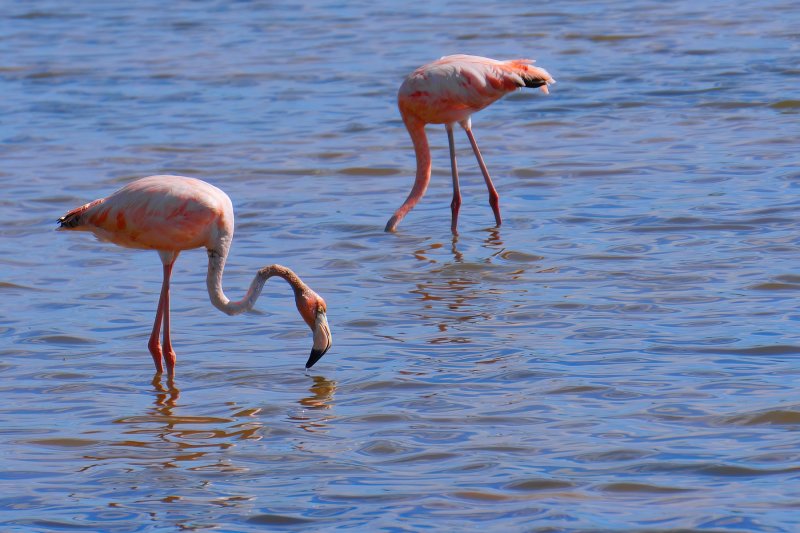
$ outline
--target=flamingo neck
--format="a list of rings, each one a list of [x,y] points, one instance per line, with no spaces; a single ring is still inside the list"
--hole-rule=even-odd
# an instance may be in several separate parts
[[[394,231],[397,225],[418,202],[426,192],[431,176],[431,154],[425,130],[425,123],[421,120],[410,114],[403,113],[403,119],[413,144],[416,158],[416,176],[412,189],[407,198],[390,219],[386,227],[386,231]]]
[[[255,275],[245,296],[240,301],[231,301],[224,293],[222,286],[222,278],[227,255],[227,247],[223,246],[224,250],[208,249],[209,258],[207,280],[207,286],[211,303],[219,310],[229,315],[234,315],[242,313],[251,309],[261,294],[264,285],[269,278],[275,276],[281,277],[294,289],[296,299],[306,289],[305,285],[295,273],[288,268],[281,265],[271,265],[261,268]]]
[[[407,128],[413,144],[416,158],[416,178],[409,199],[413,196],[417,200],[425,194],[431,175],[431,155],[426,133],[425,132],[425,123],[415,118],[409,117],[404,119]]]

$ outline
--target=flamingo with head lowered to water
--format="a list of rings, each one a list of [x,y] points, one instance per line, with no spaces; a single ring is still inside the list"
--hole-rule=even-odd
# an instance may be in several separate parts
[[[465,130],[482,172],[489,192],[489,202],[493,210],[497,227],[501,224],[499,196],[493,184],[474,137],[471,126],[471,115],[520,87],[540,88],[544,93],[548,93],[548,85],[556,82],[548,72],[532,65],[533,61],[522,59],[500,61],[483,57],[467,55],[450,55],[420,67],[405,79],[398,92],[398,107],[413,144],[417,163],[416,178],[409,196],[387,223],[385,230],[389,233],[395,231],[399,223],[424,195],[429,183],[431,172],[431,156],[424,128],[426,124],[445,124],[449,143],[453,188],[451,232],[457,234],[457,220],[461,202],[452,126],[457,123]]]
[[[100,239],[125,247],[158,251],[163,265],[163,281],[155,319],[148,346],[158,373],[163,373],[162,357],[169,375],[174,375],[176,356],[170,340],[170,317],[169,288],[172,269],[180,251],[203,247],[207,248],[208,258],[207,287],[212,304],[226,314],[234,315],[252,309],[267,279],[274,276],[282,277],[293,288],[297,310],[313,332],[313,346],[305,368],[313,366],[331,346],[331,334],[326,315],[326,302],[311,289],[289,268],[275,264],[260,268],[243,299],[235,302],[228,300],[222,289],[222,276],[234,231],[234,216],[231,200],[222,190],[201,180],[186,177],[162,175],[136,180],[106,198],[99,199],[72,210],[58,220],[61,230],[79,230],[92,232]],[[163,346],[158,340],[163,323]]]

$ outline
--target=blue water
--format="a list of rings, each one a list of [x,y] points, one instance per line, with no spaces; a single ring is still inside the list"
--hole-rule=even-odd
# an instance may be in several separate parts
[[[5,531],[338,530],[374,531],[789,532],[800,530],[798,273],[800,168],[796,156],[800,107],[800,6],[795,2],[506,2],[344,3],[200,2],[16,2],[0,0],[0,216],[0,373],[0,528]],[[158,173],[184,174],[211,181],[231,195],[238,219],[224,289],[237,299],[259,267],[277,262],[290,266],[327,300],[335,346],[308,374],[302,370],[311,342],[286,286],[270,281],[254,312],[230,318],[211,308],[205,289],[205,252],[183,252],[172,277],[172,336],[178,356],[176,380],[154,379],[147,343],[161,283],[158,255],[97,242],[85,234],[54,232],[56,218],[75,206],[106,195],[135,178]],[[456,134],[464,198],[457,239],[450,234],[450,175],[445,131],[430,126],[434,174],[428,194],[391,235],[382,228],[410,190],[415,166],[412,148],[394,103],[398,84],[417,66],[452,52],[535,60],[558,80],[548,97],[536,91],[517,92],[473,117],[474,130],[501,197],[504,225],[495,229],[482,178],[463,133]]]

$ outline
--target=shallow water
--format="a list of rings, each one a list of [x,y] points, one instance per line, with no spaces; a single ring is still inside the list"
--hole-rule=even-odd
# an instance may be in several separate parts
[[[260,530],[723,531],[791,532],[800,529],[798,362],[798,222],[800,179],[797,157],[800,7],[794,2],[509,3],[488,10],[485,3],[435,1],[401,9],[392,3],[197,3],[3,2],[0,23],[0,120],[1,306],[0,525],[3,530]],[[156,254],[115,248],[82,234],[55,233],[55,219],[74,206],[109,193],[133,178],[158,173],[185,174],[209,180],[229,192],[237,213],[236,234],[224,285],[233,298],[242,293],[257,268],[276,261],[292,267],[327,299],[335,346],[308,374],[301,370],[311,342],[284,285],[269,283],[254,312],[230,319],[208,305],[204,251],[184,252],[174,270],[172,321],[179,371],[174,383],[156,379],[146,347],[161,279]],[[473,117],[475,132],[501,196],[505,225],[494,229],[481,176],[464,135],[457,135],[464,201],[457,240],[449,233],[449,168],[444,128],[429,127],[435,169],[429,193],[393,235],[381,230],[411,188],[414,157],[394,97],[403,76],[424,62],[454,52],[534,58],[558,80],[549,98],[534,91],[516,93]]]

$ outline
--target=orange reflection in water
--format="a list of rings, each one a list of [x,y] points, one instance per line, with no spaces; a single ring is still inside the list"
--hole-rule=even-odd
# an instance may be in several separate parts
[[[316,410],[330,410],[333,406],[333,399],[337,386],[336,382],[320,376],[312,376],[313,382],[309,390],[312,396],[304,397],[297,402],[306,409]],[[327,429],[327,422],[335,417],[332,415],[320,416],[316,415],[312,416],[305,412],[290,416],[289,419],[298,423],[298,427],[309,432],[318,432]]]
[[[153,376],[152,384],[157,394],[154,403],[157,409],[160,407],[161,411],[164,416],[172,416],[172,410],[180,397],[180,391],[175,385],[173,376],[168,376],[166,388],[162,383],[161,375],[157,374]]]
[[[222,472],[245,472],[250,468],[232,462],[230,455],[218,453],[243,440],[260,440],[263,435],[264,421],[259,417],[260,407],[246,406],[227,400],[221,407],[219,403],[209,406],[195,405],[190,401],[182,400],[181,392],[171,377],[155,376],[152,381],[153,402],[141,413],[115,419],[112,424],[120,429],[114,435],[82,458],[92,463],[82,469],[87,470],[112,461],[126,463],[132,467],[168,469],[182,468],[193,471]],[[308,432],[325,432],[328,427],[327,422],[333,418],[332,409],[337,383],[321,376],[312,376],[309,388],[297,402],[302,409],[288,417],[299,428]],[[201,414],[213,408],[215,413],[209,415]],[[225,413],[218,416],[220,406]]]
[[[450,246],[452,261],[444,251],[446,247],[441,243],[429,243],[426,247],[416,250],[413,255],[415,259],[435,265],[412,281],[415,287],[408,292],[416,295],[420,303],[419,319],[435,327],[439,334],[427,341],[431,344],[468,344],[473,341],[468,337],[457,333],[463,329],[460,324],[493,320],[495,313],[504,309],[503,300],[510,289],[506,286],[508,282],[522,279],[530,270],[541,272],[539,264],[545,257],[527,251],[521,252],[507,249],[499,228],[490,228],[481,242],[467,241],[463,252],[458,248],[461,237],[453,234]]]
[[[454,313],[445,320],[437,322],[437,327],[440,332],[446,332],[451,325],[462,321],[485,320],[491,319],[490,315],[482,311],[478,311],[479,307],[475,305],[475,301],[485,296],[483,277],[495,257],[503,252],[503,243],[498,228],[489,230],[489,235],[483,241],[483,247],[493,250],[489,256],[479,262],[465,262],[464,255],[458,248],[459,236],[453,234],[450,249],[452,261],[445,262],[430,271],[430,278],[418,281],[410,292],[419,295],[425,309],[434,309],[434,302],[442,302],[450,312]],[[441,243],[433,243],[427,248],[414,251],[414,258],[431,263],[437,263],[437,261],[428,257],[428,253],[444,248]],[[440,337],[431,341],[435,343],[464,342],[462,338]]]
[[[321,376],[312,376],[313,383],[309,390],[312,395],[301,399],[299,403],[305,407],[316,409],[330,409],[332,406],[332,400],[338,384],[335,381],[329,380]]]
[[[164,469],[173,468],[192,463],[190,470],[232,471],[246,470],[219,459],[209,461],[217,451],[228,449],[241,440],[260,440],[263,423],[253,416],[259,413],[259,408],[243,407],[234,402],[226,402],[225,407],[230,412],[221,416],[214,416],[190,414],[201,408],[180,404],[181,393],[173,378],[156,375],[151,382],[154,394],[153,403],[144,413],[116,419],[113,423],[122,427],[118,438],[108,440],[106,446],[97,449],[97,453],[83,458],[94,461],[122,460],[134,465],[156,466]]]

